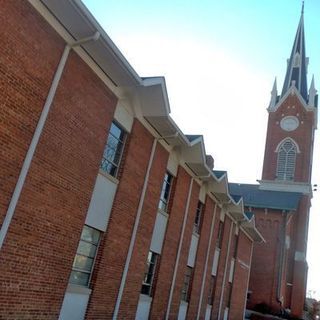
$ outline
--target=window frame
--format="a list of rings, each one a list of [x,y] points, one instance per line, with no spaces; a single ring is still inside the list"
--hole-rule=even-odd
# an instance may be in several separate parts
[[[224,226],[224,222],[220,220],[219,222],[217,238],[216,245],[217,248],[221,250],[223,241]]]
[[[187,302],[191,301],[190,300],[192,286],[193,274],[193,268],[188,266],[187,266],[183,281],[181,292],[181,300]]]
[[[213,306],[215,290],[216,282],[216,276],[212,275],[211,276],[209,284],[209,290],[207,300],[207,304]]]
[[[159,254],[154,252],[150,250],[148,253],[146,264],[146,269],[142,283],[141,290],[140,289],[141,294],[146,295],[152,297],[154,291],[155,285],[155,279],[157,272],[158,268],[158,264],[160,256]],[[145,281],[150,273],[151,275],[149,283]],[[150,271],[150,267],[153,266],[151,274]],[[152,261],[152,257],[156,257],[154,261]],[[148,289],[145,293],[144,289],[145,289],[148,288]]]
[[[168,213],[168,208],[170,200],[173,184],[174,176],[168,171],[166,171],[163,181],[161,189],[160,197],[158,205],[158,210],[162,211],[163,212]],[[168,186],[168,190],[167,188]]]
[[[84,225],[82,229],[81,235],[78,244],[77,251],[74,257],[73,263],[69,279],[69,284],[82,287],[89,288],[90,286],[92,276],[96,259],[97,257],[99,247],[101,239],[102,232],[99,230],[88,225]],[[76,260],[78,256],[80,256],[92,259],[92,264],[89,271],[85,269],[82,269],[78,267],[75,267]],[[97,242],[89,241],[85,239],[82,238],[83,234],[85,228],[88,228],[98,232],[98,238]],[[91,245],[95,247],[95,251],[93,256],[92,258],[89,254],[88,256],[82,253],[79,253],[80,243],[83,242]],[[74,272],[78,272],[89,275],[88,279],[86,284],[77,283],[72,281],[72,273]]]
[[[204,203],[202,203],[199,199],[197,206],[194,223],[193,230],[193,232],[199,235],[201,230],[202,223],[204,210]]]
[[[291,139],[286,139],[280,143],[277,149],[277,157],[276,176],[277,180],[286,181],[294,181],[296,165],[296,161],[298,150],[297,146],[295,142],[291,141]],[[289,148],[285,146],[289,144]]]
[[[102,157],[100,164],[100,169],[104,172],[116,178],[118,177],[119,171],[120,166],[122,161],[125,145],[127,140],[128,132],[115,120],[113,120],[110,127],[109,132],[107,136],[107,140],[104,149]],[[107,154],[108,150],[110,150],[112,149],[114,153],[113,158],[115,158],[115,155],[119,154],[118,160],[115,163],[114,159],[108,159],[108,155]],[[119,138],[115,136],[112,132],[112,126],[116,126],[115,127],[120,130],[120,136]],[[117,140],[117,144],[115,148],[108,144],[111,139],[111,138]],[[109,165],[111,165],[111,169],[108,169]],[[119,144],[120,142],[120,148],[118,148]],[[122,134],[123,138],[121,139]]]

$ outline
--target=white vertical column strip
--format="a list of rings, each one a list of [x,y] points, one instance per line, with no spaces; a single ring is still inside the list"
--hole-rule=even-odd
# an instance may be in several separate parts
[[[247,283],[246,290],[245,298],[244,303],[244,313],[246,309],[247,296],[249,287],[250,276],[251,270],[251,264],[252,260],[253,250],[254,243],[252,241],[250,255],[250,259],[248,273]],[[241,230],[238,231],[241,232]]]
[[[0,250],[1,250],[11,222],[18,202],[21,194],[22,189],[32,161],[33,157],[41,135],[49,112],[59,84],[65,66],[71,49],[75,47],[90,41],[96,41],[101,35],[97,32],[93,35],[74,42],[71,44],[66,44],[63,53],[61,57],[53,79],[44,105],[39,119],[33,136],[25,158],[12,196],[0,231]]]
[[[209,257],[211,249],[211,245],[213,233],[215,222],[217,207],[217,203],[215,203],[214,211],[211,224],[210,236],[209,237],[209,243],[207,248],[205,264],[203,272],[202,282],[201,286],[199,302],[197,316],[197,320],[200,318],[200,314],[201,310],[203,295],[205,283],[207,270],[208,266]]]
[[[183,241],[186,224],[189,210],[191,196],[193,183],[194,179],[192,178],[190,182],[187,200],[185,209],[184,216],[181,233],[180,236],[178,250],[177,254],[176,259],[173,276],[171,284],[169,297],[166,314],[165,319],[168,320],[172,301],[175,284],[177,273],[180,258]]]
[[[219,308],[218,315],[217,319],[219,320],[220,318],[222,305],[223,301],[225,286],[226,277],[228,268],[228,263],[230,251],[231,244],[231,240],[234,223],[231,220],[231,225],[229,235],[227,251],[224,273],[223,278],[221,295],[220,296]]]
[[[65,65],[71,48],[69,45],[66,45],[62,55],[53,80],[45,103],[36,128],[28,150],[21,169],[9,206],[0,231],[0,250],[3,244],[16,208],[27,175],[31,164],[34,153],[38,143],[54,97]]]
[[[156,147],[157,143],[157,139],[155,137],[152,147],[148,165],[144,181],[143,188],[141,192],[139,203],[135,220],[133,231],[131,237],[130,243],[127,256],[123,273],[119,289],[115,307],[113,315],[113,319],[117,319],[124,288],[132,255],[135,242],[138,228],[142,211],[143,206],[146,192],[149,180],[150,173],[152,165]]]

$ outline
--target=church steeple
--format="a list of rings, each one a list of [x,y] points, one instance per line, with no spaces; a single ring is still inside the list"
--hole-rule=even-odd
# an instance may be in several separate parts
[[[293,83],[295,87],[296,87],[306,102],[308,102],[307,76],[308,57],[306,59],[305,46],[304,23],[304,3],[303,1],[301,15],[293,46],[290,58],[288,61],[287,69],[285,79],[281,96],[284,96]]]

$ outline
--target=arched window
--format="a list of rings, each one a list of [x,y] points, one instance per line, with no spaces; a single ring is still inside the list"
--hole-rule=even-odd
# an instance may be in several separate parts
[[[278,154],[277,165],[277,179],[282,180],[293,180],[295,171],[296,155],[298,151],[297,146],[294,142],[294,141],[290,139],[286,139],[278,146],[277,150]]]

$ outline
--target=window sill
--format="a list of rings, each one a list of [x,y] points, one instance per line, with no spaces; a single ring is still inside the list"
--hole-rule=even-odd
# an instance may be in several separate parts
[[[68,284],[67,290],[65,290],[69,293],[73,293],[86,295],[90,295],[92,291],[92,290],[87,287],[82,286],[73,284]]]
[[[167,219],[169,216],[169,214],[161,209],[158,208],[158,213],[159,213],[166,217]]]
[[[188,306],[189,302],[185,300],[180,300],[180,305]]]
[[[99,174],[100,174],[112,182],[116,184],[119,184],[119,180],[113,176],[106,172],[101,169],[99,169]]]
[[[200,234],[198,232],[194,231],[193,230],[193,235],[198,238],[200,237]]]
[[[140,297],[140,301],[151,302],[152,301],[152,297],[146,294],[142,294],[141,292]]]

